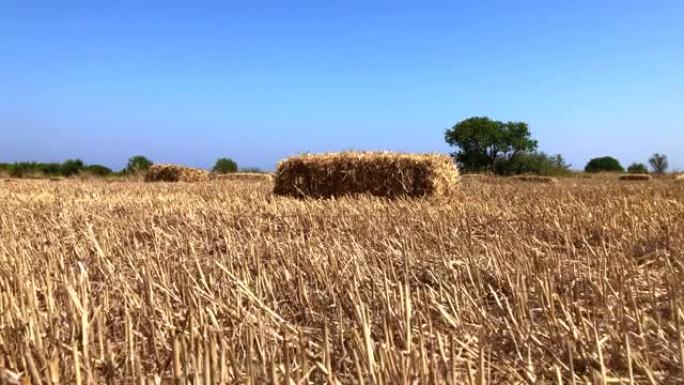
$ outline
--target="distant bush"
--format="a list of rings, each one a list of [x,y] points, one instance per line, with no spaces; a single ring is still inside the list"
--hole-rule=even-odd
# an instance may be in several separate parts
[[[501,158],[495,162],[495,173],[499,175],[509,175],[532,174],[544,176],[558,176],[570,174],[570,165],[568,165],[561,155],[548,155],[543,152],[534,152],[530,153],[524,153],[518,154],[509,159]]]
[[[60,168],[61,175],[66,176],[72,176],[78,174],[85,166],[84,162],[79,159],[70,159],[63,162]]]
[[[18,162],[11,164],[0,164],[0,171],[6,172],[10,177],[17,178],[23,178],[32,177],[39,178],[44,177],[73,176],[85,172],[91,175],[100,176],[112,175],[112,170],[102,165],[86,165],[79,159],[72,159],[59,163]]]
[[[229,158],[219,158],[216,162],[212,170],[213,172],[218,173],[229,173],[238,171],[238,166],[236,162]]]
[[[56,176],[63,175],[62,166],[61,164],[57,163],[37,163],[39,171],[43,174],[50,176]]]
[[[11,165],[7,163],[0,163],[0,177],[4,177],[9,176],[9,172]]]
[[[624,169],[618,160],[614,158],[609,156],[594,158],[589,161],[585,167],[585,171],[590,173],[601,172],[624,172]]]
[[[648,170],[646,166],[642,163],[635,163],[637,162],[633,163],[627,168],[627,172],[631,174],[648,174]]]
[[[32,177],[51,176],[61,176],[61,165],[57,163],[48,163],[26,162],[16,162],[15,164],[10,164],[7,170],[10,176],[16,178]]]
[[[154,163],[144,156],[138,155],[130,158],[126,167],[123,172],[129,174],[134,173],[139,173],[147,171]]]
[[[104,177],[105,176],[109,176],[113,174],[112,170],[110,168],[100,165],[95,164],[97,165],[89,165],[85,167],[84,167],[82,171],[86,173],[91,175]]]
[[[668,156],[656,153],[649,159],[649,163],[651,167],[656,174],[661,174],[666,171],[668,167],[668,162],[667,157]]]

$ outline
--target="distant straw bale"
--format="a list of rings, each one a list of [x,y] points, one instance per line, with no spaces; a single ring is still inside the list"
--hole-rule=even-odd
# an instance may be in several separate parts
[[[680,174],[675,177],[676,182],[677,181],[680,182],[684,182],[684,174]]]
[[[212,173],[210,178],[217,180],[237,181],[254,182],[269,182],[269,183],[273,181],[273,175],[266,173],[252,173],[235,172],[231,173]]]
[[[652,179],[651,175],[645,174],[624,174],[626,175],[621,175],[619,178],[620,181],[651,181]]]
[[[557,179],[553,177],[546,176],[530,175],[521,175],[513,177],[515,180],[525,182],[539,183],[548,184],[553,184],[558,183],[558,179]]]
[[[274,194],[298,197],[329,197],[347,195],[367,194],[386,197],[421,197],[447,195],[458,183],[458,170],[449,156],[437,154],[410,154],[387,152],[343,152],[338,153],[308,154],[289,158],[279,162],[275,178]]]
[[[207,171],[188,167],[170,164],[153,164],[145,175],[145,182],[198,182],[208,180],[209,174]]]

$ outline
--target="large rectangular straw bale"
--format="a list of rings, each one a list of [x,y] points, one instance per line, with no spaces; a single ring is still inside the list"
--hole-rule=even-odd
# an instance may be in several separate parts
[[[680,174],[675,177],[675,181],[680,182],[684,182],[684,174]]]
[[[145,175],[145,182],[198,182],[208,180],[210,174],[205,170],[197,169],[188,167],[170,164],[153,164]]]
[[[366,194],[387,197],[407,196],[412,197],[422,197],[448,194],[458,182],[458,170],[449,156],[438,154],[412,154],[385,152],[343,152],[337,153],[309,154],[291,157],[280,162],[276,171],[274,193],[280,195],[300,197],[327,197],[347,195]]]
[[[649,181],[652,179],[651,175],[645,174],[624,174],[626,175],[621,175],[619,178],[620,181]]]
[[[221,180],[235,181],[256,182],[272,182],[273,178],[272,174],[264,173],[259,173],[237,172],[233,172],[231,173],[212,173],[211,176],[212,179]]]

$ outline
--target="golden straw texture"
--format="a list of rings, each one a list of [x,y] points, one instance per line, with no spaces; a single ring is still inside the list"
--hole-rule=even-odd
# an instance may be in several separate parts
[[[212,173],[210,178],[217,180],[237,181],[260,182],[273,182],[273,175],[266,173],[244,173],[236,172],[234,173],[222,173],[224,174],[216,173]]]
[[[494,183],[463,183],[446,199],[380,199],[370,196],[315,200],[274,198],[267,183],[140,183],[135,180],[18,180],[0,184],[0,380],[2,384],[64,385],[139,384],[297,384],[374,385],[535,384],[682,384],[682,316],[684,309],[684,187],[666,183],[626,183],[613,179],[560,179],[559,185],[511,182],[509,177]]]
[[[145,182],[198,182],[208,180],[209,174],[207,171],[188,167],[170,164],[153,164],[145,175]]]
[[[437,154],[409,154],[386,152],[343,152],[339,153],[310,154],[292,157],[280,162],[276,171],[274,193],[280,195],[300,197],[329,197],[346,195],[367,194],[386,197],[396,197],[400,196],[419,197],[447,195],[458,183],[458,170],[449,156]]]

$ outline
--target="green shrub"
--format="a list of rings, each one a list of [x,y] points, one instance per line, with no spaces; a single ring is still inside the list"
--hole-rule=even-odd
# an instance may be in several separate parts
[[[631,174],[648,174],[648,170],[646,166],[642,163],[635,163],[637,162],[633,163],[627,168],[627,172]]]
[[[37,177],[46,176],[57,176],[61,175],[61,165],[57,163],[47,163],[25,162],[17,162],[8,166],[8,171],[10,176],[16,178],[20,178],[33,176]]]
[[[60,169],[63,176],[72,176],[78,174],[85,166],[83,162],[79,159],[70,159],[63,162]]]
[[[37,164],[38,172],[47,176],[58,176],[63,174],[62,167],[62,165],[58,163],[39,163]]]
[[[104,177],[112,174],[112,170],[110,168],[100,165],[94,164],[96,165],[89,165],[84,168],[83,167],[83,171],[91,175]]]
[[[149,159],[141,155],[137,155],[130,158],[128,161],[127,167],[124,169],[124,173],[138,173],[147,171],[153,164]]]
[[[237,172],[238,166],[236,162],[229,158],[219,158],[216,162],[212,170],[213,172],[218,173],[226,173]]]
[[[585,171],[590,173],[603,172],[624,172],[624,169],[618,160],[612,157],[608,156],[603,156],[605,157],[594,158],[589,161],[585,167]]]
[[[558,176],[570,174],[570,165],[566,163],[561,155],[548,155],[543,152],[534,152],[530,153],[523,153],[515,155],[509,159],[503,158],[499,158],[495,163],[495,173],[499,175],[504,175],[508,176],[513,175],[528,174],[532,174],[544,176]]]

